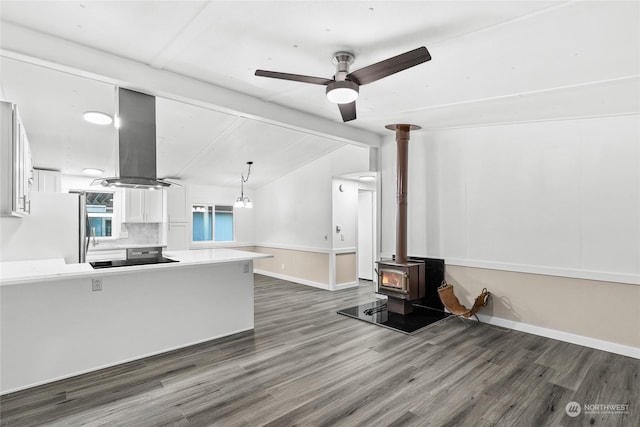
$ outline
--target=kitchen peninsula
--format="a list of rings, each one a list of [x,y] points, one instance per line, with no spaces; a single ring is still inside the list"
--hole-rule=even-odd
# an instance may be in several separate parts
[[[0,263],[0,297],[2,394],[22,389],[248,330],[254,328],[253,260],[270,255],[227,249],[204,249],[189,251],[169,251],[164,255],[179,262],[94,270],[87,264],[66,264],[61,260],[23,261]]]

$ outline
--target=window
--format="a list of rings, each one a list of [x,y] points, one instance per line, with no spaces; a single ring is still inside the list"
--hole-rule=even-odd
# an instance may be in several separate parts
[[[234,235],[233,206],[198,204],[192,206],[192,242],[215,242],[233,241]]]
[[[213,231],[212,214],[213,208],[212,206],[194,205],[192,210],[193,222],[192,232],[193,236],[192,239],[194,242],[199,241],[212,241]]]
[[[215,206],[215,241],[233,241],[234,238],[233,233],[234,230],[233,225],[233,206]]]
[[[86,209],[88,216],[91,236],[99,237],[114,237],[113,225],[114,209],[114,192],[86,192]]]

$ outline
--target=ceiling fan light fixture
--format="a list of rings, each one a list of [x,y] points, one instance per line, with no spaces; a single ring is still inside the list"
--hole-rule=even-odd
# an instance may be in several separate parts
[[[327,85],[326,94],[328,100],[337,104],[348,104],[357,100],[359,93],[359,87],[356,83],[346,80],[344,81],[336,81]]]

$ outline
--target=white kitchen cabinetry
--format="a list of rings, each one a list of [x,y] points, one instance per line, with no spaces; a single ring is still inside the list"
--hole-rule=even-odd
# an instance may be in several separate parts
[[[32,188],[32,191],[43,192],[61,192],[61,171],[56,171],[48,170],[34,169],[34,180]]]
[[[188,250],[190,241],[189,236],[189,230],[188,223],[184,222],[168,222],[167,245],[167,250]]]
[[[173,185],[166,188],[168,222],[176,222],[180,223],[189,221],[189,217],[187,213],[187,194],[186,184],[179,185]]]
[[[163,192],[160,190],[144,190],[146,222],[161,223],[164,217],[163,212]]]
[[[163,191],[144,189],[125,189],[125,204],[124,223],[161,223],[163,220]]]
[[[33,178],[33,174],[30,148],[26,132],[23,125],[16,105],[6,102],[0,102],[0,147],[0,160],[1,166],[0,187],[0,211],[3,216],[23,216],[30,214],[31,204],[29,198],[29,193]]]
[[[180,183],[182,186],[172,185],[166,189],[168,219],[167,230],[167,250],[185,250],[189,249],[191,240],[190,235],[190,216],[191,210],[187,202],[187,187],[186,183]]]

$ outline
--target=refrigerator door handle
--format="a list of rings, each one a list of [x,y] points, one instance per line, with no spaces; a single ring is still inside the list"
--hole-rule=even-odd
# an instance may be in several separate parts
[[[90,242],[90,233],[87,233],[87,231],[85,231],[85,245],[84,256],[85,260],[82,261],[86,261],[86,255],[87,255]],[[88,230],[90,225],[89,220],[88,214],[85,212],[85,219],[86,229],[84,230]]]

